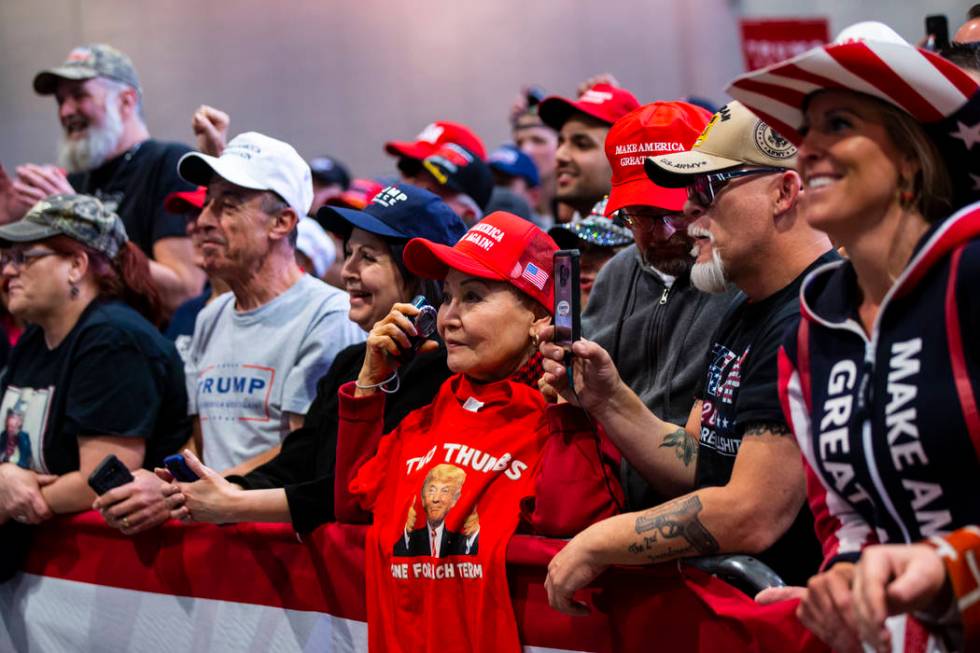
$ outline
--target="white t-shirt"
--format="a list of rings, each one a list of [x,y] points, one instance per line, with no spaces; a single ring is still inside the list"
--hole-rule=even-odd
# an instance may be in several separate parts
[[[348,319],[349,302],[347,294],[308,275],[304,276],[278,297],[258,308],[244,312],[235,311],[235,295],[226,292],[204,308],[198,316],[190,349],[185,362],[185,373],[188,390],[188,413],[199,417],[203,439],[204,463],[219,471],[234,466],[279,444],[289,430],[287,412],[305,415],[315,395],[317,382],[325,374],[339,350],[365,340],[366,334]]]

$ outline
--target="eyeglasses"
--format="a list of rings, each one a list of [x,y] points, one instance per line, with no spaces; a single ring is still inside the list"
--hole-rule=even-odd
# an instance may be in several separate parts
[[[20,249],[9,249],[0,253],[0,270],[4,269],[8,265],[13,265],[18,268],[23,268],[29,265],[38,259],[57,253],[51,250],[39,249],[26,250]]]
[[[694,177],[692,184],[687,187],[687,196],[690,201],[704,208],[710,207],[719,193],[732,180],[744,176],[782,172],[786,169],[773,167],[758,167],[712,174],[699,175]]]
[[[652,209],[622,208],[618,212],[624,223],[631,228],[643,226],[641,220],[660,221],[665,225],[677,229],[684,227],[691,220],[686,215],[680,214],[660,213]]]

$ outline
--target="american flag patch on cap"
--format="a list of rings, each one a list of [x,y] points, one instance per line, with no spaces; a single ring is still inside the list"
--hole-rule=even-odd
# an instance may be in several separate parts
[[[533,285],[540,290],[542,291],[548,279],[548,273],[540,269],[532,263],[528,262],[521,275],[521,277],[527,280]]]

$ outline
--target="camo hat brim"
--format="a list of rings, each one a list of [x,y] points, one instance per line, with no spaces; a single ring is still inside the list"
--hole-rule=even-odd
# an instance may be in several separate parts
[[[134,67],[129,57],[120,51],[106,44],[93,44],[72,49],[65,62],[59,66],[41,71],[35,77],[33,82],[34,90],[41,95],[55,94],[59,80],[65,79],[77,81],[103,77],[123,83],[141,92],[139,80]]]
[[[114,212],[110,211],[95,197],[84,195],[65,194],[51,196],[35,204],[21,220],[0,227],[0,246],[8,246],[12,243],[34,242],[58,235],[65,235],[87,245],[113,259],[128,240],[122,221]]]

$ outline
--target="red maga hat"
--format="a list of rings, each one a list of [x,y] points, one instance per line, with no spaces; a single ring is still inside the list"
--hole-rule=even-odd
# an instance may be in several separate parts
[[[684,102],[654,102],[634,110],[617,121],[606,136],[605,151],[612,170],[611,190],[604,214],[610,215],[623,207],[637,205],[652,206],[673,211],[681,211],[687,198],[686,189],[666,188],[653,183],[645,172],[644,163],[647,157],[686,151],[691,148],[712,117],[706,109]]]
[[[553,256],[558,247],[552,238],[531,222],[510,213],[499,211],[491,214],[475,225],[452,247],[421,238],[411,239],[404,249],[404,262],[409,271],[421,277],[440,280],[444,279],[450,268],[475,277],[506,282],[537,301],[551,313],[553,309]]]
[[[482,141],[471,129],[461,124],[445,121],[436,121],[426,126],[416,137],[415,141],[390,141],[385,144],[385,149],[388,154],[420,161],[432,154],[443,145],[449,143],[454,143],[463,147],[477,155],[482,159],[486,159],[486,150]]]
[[[560,131],[565,122],[575,113],[581,113],[611,125],[623,116],[641,106],[635,96],[627,90],[605,83],[599,83],[587,90],[574,101],[557,96],[548,97],[539,106],[538,111],[542,121],[557,131]]]
[[[206,199],[206,187],[199,186],[191,191],[177,191],[169,193],[165,198],[163,204],[165,210],[171,213],[187,213],[193,211],[200,211],[204,206]]]

